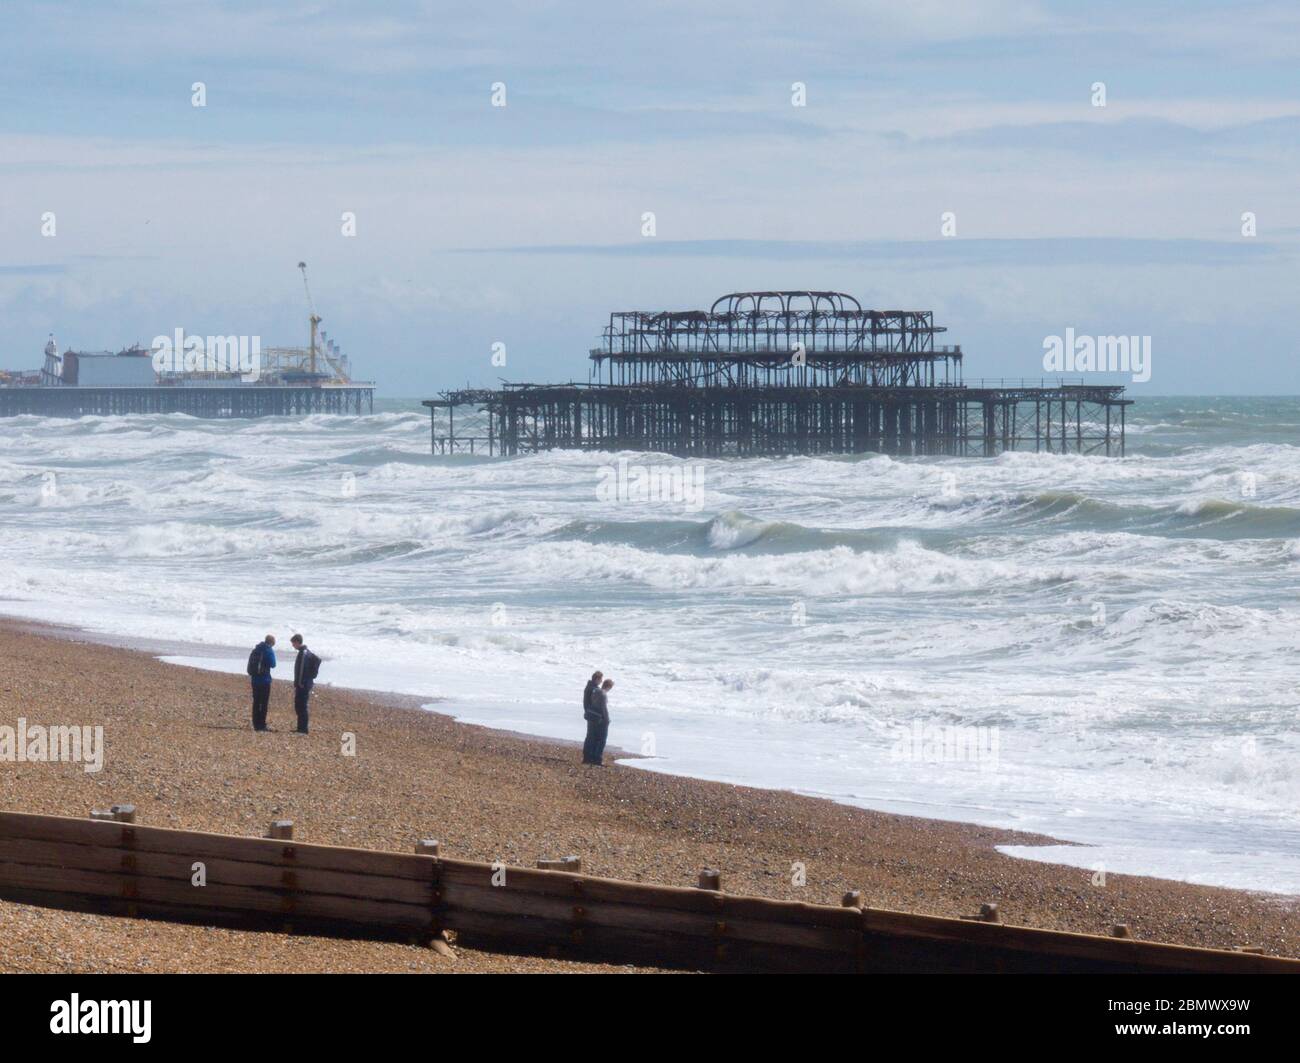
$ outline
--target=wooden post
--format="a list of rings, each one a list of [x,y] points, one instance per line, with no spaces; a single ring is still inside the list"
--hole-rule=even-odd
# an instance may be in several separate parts
[[[270,825],[267,837],[272,839],[289,840],[293,839],[293,821],[289,820],[275,820]]]
[[[706,868],[700,872],[698,882],[698,888],[708,890],[721,891],[722,887],[721,882],[721,875],[720,871]]]
[[[1116,938],[1128,938],[1131,936],[1127,924],[1119,923],[1110,925],[1109,936]]]
[[[413,942],[419,944],[425,944],[439,955],[454,961],[456,957],[448,941],[446,931],[440,929],[432,932],[421,940]],[[420,839],[415,843],[414,850],[416,854],[436,857],[440,856],[440,842],[435,839]]]
[[[864,907],[862,893],[856,890],[852,890],[845,893],[841,900],[841,907],[862,909]]]
[[[132,804],[114,804],[111,808],[111,815],[113,819],[119,822],[132,823],[136,822],[136,807]]]

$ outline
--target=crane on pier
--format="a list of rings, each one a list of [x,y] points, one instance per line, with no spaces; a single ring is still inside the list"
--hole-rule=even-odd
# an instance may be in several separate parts
[[[317,312],[308,281],[306,263],[300,260],[298,267],[302,273],[305,293],[308,301],[310,316],[311,341],[307,360],[307,373],[309,379],[332,377],[335,382],[346,383],[350,380],[350,369],[347,358],[341,352],[337,344],[326,337],[326,333],[319,327],[323,320]],[[326,372],[319,372],[318,354],[325,364]],[[300,360],[298,369],[302,368]]]
[[[310,315],[310,372],[314,375],[317,371],[318,327],[323,319],[317,313],[310,290],[307,275],[307,269],[305,261],[299,261],[298,266],[302,274],[304,286],[309,305]]]

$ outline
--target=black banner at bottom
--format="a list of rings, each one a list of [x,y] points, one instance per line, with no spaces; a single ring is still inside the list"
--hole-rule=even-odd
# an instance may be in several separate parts
[[[1125,1043],[1185,1047],[1198,1042],[1217,1052],[1295,1043],[1297,984],[1283,977],[960,976],[758,977],[712,976],[705,986],[688,977],[569,976],[509,975],[466,977],[383,975],[9,975],[0,980],[9,1042],[95,1050],[110,1043],[130,1049],[274,1049],[371,1049],[395,1039],[434,1046],[443,1037],[481,1039],[486,1051],[528,1039],[557,1047],[574,1035],[590,1046],[594,1035],[662,1038],[665,1052],[680,1049],[687,1032],[760,1035],[768,1049],[811,1049],[850,1036],[862,1044],[962,1045],[969,1048],[995,1037],[997,1045],[1092,1047]]]

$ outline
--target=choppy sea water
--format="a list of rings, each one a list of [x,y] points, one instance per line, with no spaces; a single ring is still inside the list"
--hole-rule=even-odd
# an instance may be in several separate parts
[[[1300,894],[1300,749],[1296,661],[1300,634],[1300,400],[1287,398],[1146,399],[1130,409],[1127,459],[1016,453],[989,460],[852,457],[684,461],[660,455],[559,452],[510,460],[430,456],[428,419],[416,403],[390,402],[372,417],[210,422],[175,416],[0,421],[0,611],[120,635],[248,647],[266,631],[301,630],[326,661],[321,680],[447,699],[437,707],[470,721],[574,740],[581,737],[580,686],[597,666],[613,677],[611,745],[654,754],[639,767],[791,790],[881,809],[1030,830],[1089,846],[1011,851],[1096,870],[1153,874],[1231,886]],[[656,498],[639,499],[651,473],[666,473]],[[242,655],[205,664],[242,671]]]

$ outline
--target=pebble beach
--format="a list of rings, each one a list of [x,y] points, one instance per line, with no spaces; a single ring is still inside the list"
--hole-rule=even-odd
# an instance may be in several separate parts
[[[251,732],[246,678],[165,664],[142,650],[96,644],[68,630],[41,630],[16,621],[0,624],[0,726],[29,722],[104,727],[104,770],[87,773],[80,764],[0,761],[0,809],[78,817],[115,803],[133,803],[140,823],[230,834],[262,835],[273,819],[291,819],[303,841],[410,852],[416,838],[438,838],[448,856],[533,867],[537,860],[578,853],[588,874],[689,886],[703,867],[720,868],[727,891],[835,905],[846,890],[859,889],[870,906],[944,915],[966,915],[997,902],[1006,922],[1102,934],[1112,923],[1126,923],[1135,937],[1211,947],[1255,946],[1272,955],[1300,955],[1300,899],[1113,874],[1096,886],[1091,871],[1016,859],[995,851],[998,844],[1049,844],[1052,839],[975,826],[873,812],[797,795],[669,776],[610,763],[593,769],[580,764],[580,713],[575,709],[574,743],[546,741],[456,722],[418,701],[318,685],[309,736],[294,735],[290,684],[277,679],[271,698],[270,733]],[[0,900],[0,972],[411,972],[440,973],[634,970],[552,958],[454,948],[452,958],[420,946],[215,928],[61,911]],[[344,732],[355,735],[356,756],[342,755]],[[805,884],[792,884],[795,863],[806,867]]]

